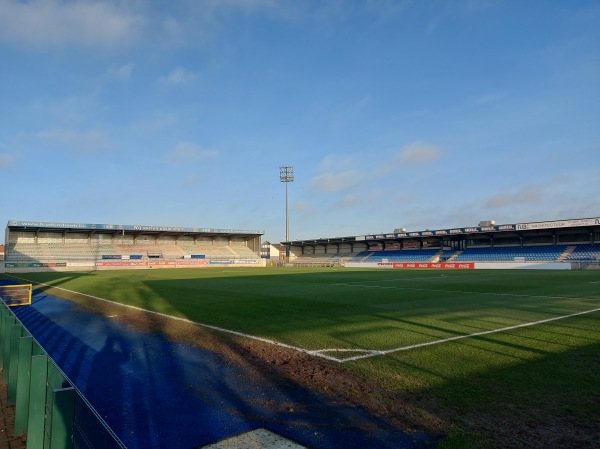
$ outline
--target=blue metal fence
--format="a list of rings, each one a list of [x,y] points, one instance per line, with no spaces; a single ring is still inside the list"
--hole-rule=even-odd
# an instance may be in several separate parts
[[[0,305],[0,367],[2,371],[2,382],[8,385],[7,402],[15,405],[15,435],[27,434],[27,449],[127,449],[64,373],[45,352],[40,344],[34,339],[8,306],[1,300]]]

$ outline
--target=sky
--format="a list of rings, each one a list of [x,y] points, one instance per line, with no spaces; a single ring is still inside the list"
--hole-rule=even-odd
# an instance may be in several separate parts
[[[292,165],[295,179],[288,184],[289,240],[387,233],[399,228],[416,231],[477,225],[483,219],[502,224],[600,216],[600,2],[593,0],[106,0],[0,0],[0,227],[10,220],[222,228],[264,231],[262,241],[285,241],[286,185],[279,180],[280,165]]]

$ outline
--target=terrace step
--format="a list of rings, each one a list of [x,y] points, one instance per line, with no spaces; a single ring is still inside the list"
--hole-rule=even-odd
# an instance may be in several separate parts
[[[562,262],[572,254],[576,248],[576,246],[570,246],[565,249],[565,251],[557,258],[557,262]]]
[[[449,262],[453,262],[459,255],[463,253],[462,249],[461,251],[457,251],[446,261]]]

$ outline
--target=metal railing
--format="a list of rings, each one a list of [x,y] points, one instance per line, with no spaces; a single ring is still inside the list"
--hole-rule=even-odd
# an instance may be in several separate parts
[[[0,300],[0,367],[2,371],[2,382],[8,386],[7,403],[15,405],[15,417],[14,432],[16,436],[27,435],[27,449],[127,449],[124,445],[64,373],[48,355],[6,304]]]

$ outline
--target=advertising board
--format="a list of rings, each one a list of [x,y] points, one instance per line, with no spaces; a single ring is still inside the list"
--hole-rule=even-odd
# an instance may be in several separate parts
[[[138,267],[146,266],[149,264],[146,262],[122,261],[107,261],[105,262],[96,262],[96,266],[101,267],[114,267],[118,266],[125,267],[123,266]]]
[[[475,264],[470,262],[466,263],[462,263],[442,262],[438,263],[424,262],[393,262],[393,268],[431,269],[475,269]]]

